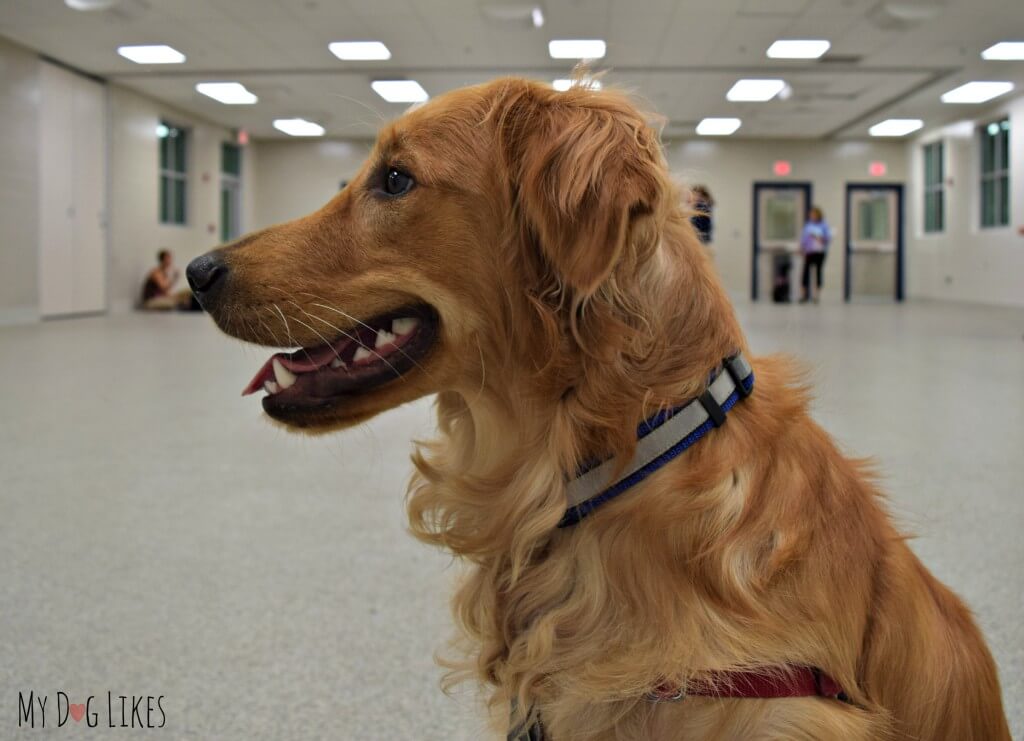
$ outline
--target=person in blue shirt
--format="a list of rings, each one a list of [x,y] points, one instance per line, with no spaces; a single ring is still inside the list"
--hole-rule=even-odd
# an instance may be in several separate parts
[[[691,221],[700,241],[707,246],[712,240],[712,231],[713,227],[712,212],[714,201],[708,189],[702,185],[695,185],[691,191],[692,207],[694,212]]]
[[[800,246],[804,259],[802,277],[802,296],[800,300],[802,304],[813,299],[817,303],[822,285],[823,271],[823,265],[832,237],[830,228],[824,219],[822,211],[815,205],[810,211],[801,236]],[[813,289],[810,275],[812,267],[816,273]]]

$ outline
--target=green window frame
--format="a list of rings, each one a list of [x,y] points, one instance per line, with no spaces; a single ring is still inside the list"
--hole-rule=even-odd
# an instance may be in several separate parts
[[[944,181],[945,177],[944,156],[944,142],[940,140],[927,144],[923,147],[924,173],[924,233],[938,233],[945,230],[945,204]]]
[[[178,225],[188,225],[188,165],[189,133],[187,129],[161,120],[156,131],[159,144],[159,219],[161,224]]]
[[[988,123],[980,128],[981,149],[980,206],[980,224],[982,228],[994,228],[1008,226],[1010,221],[1009,122],[1008,117]]]

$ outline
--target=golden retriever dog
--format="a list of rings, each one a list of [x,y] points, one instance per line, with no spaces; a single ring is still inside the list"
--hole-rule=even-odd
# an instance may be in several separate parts
[[[750,359],[757,386],[697,443],[575,524],[565,524],[570,485],[590,463],[611,461],[617,476],[637,454],[640,423],[697,399],[747,343],[725,293],[689,222],[682,192],[670,179],[657,134],[625,94],[575,87],[564,93],[525,79],[503,79],[439,96],[384,127],[365,166],[346,188],[313,214],[248,236],[192,261],[187,276],[200,299],[224,333],[279,349],[245,390],[262,391],[265,414],[290,429],[318,433],[339,430],[431,393],[436,395],[438,438],[418,445],[407,503],[414,536],[447,549],[467,568],[452,605],[462,636],[451,679],[475,678],[483,687],[500,735],[526,733],[550,739],[900,739],[964,741],[1009,739],[996,668],[967,607],[923,567],[895,528],[866,464],[846,458],[808,414],[808,395],[793,364],[776,356]],[[735,689],[746,677],[763,688],[750,697]]]

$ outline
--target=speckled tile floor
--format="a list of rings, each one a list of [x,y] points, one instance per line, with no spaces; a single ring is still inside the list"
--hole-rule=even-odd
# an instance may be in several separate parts
[[[0,580],[0,738],[133,739],[142,732],[108,727],[107,692],[113,695],[115,724],[121,724],[119,695],[134,698],[163,696],[149,721],[166,725],[145,738],[185,740],[382,739],[476,739],[484,737],[472,692],[449,698],[440,693],[433,655],[451,632],[446,600],[454,571],[450,559],[419,544],[404,532],[403,498],[411,439],[432,428],[428,400],[384,415],[362,429],[319,440],[292,437],[260,421],[259,402],[237,396],[264,354],[221,338],[205,317],[122,315],[0,328]],[[739,306],[756,352],[786,350],[807,359],[817,383],[816,415],[852,454],[876,456],[886,477],[893,509],[900,521],[919,535],[913,546],[932,570],[972,604],[997,658],[1014,735],[1024,735],[1024,459],[1024,311],[914,302],[905,306]],[[18,731],[18,694],[47,694],[46,731]],[[58,727],[58,691],[77,704],[94,695],[85,720]],[[95,711],[99,727],[85,727]]]

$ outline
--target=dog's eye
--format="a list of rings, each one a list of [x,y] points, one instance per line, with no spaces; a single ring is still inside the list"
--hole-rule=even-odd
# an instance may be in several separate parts
[[[396,196],[405,194],[413,187],[414,183],[412,177],[395,168],[390,168],[386,173],[384,185],[384,191],[389,195]]]

